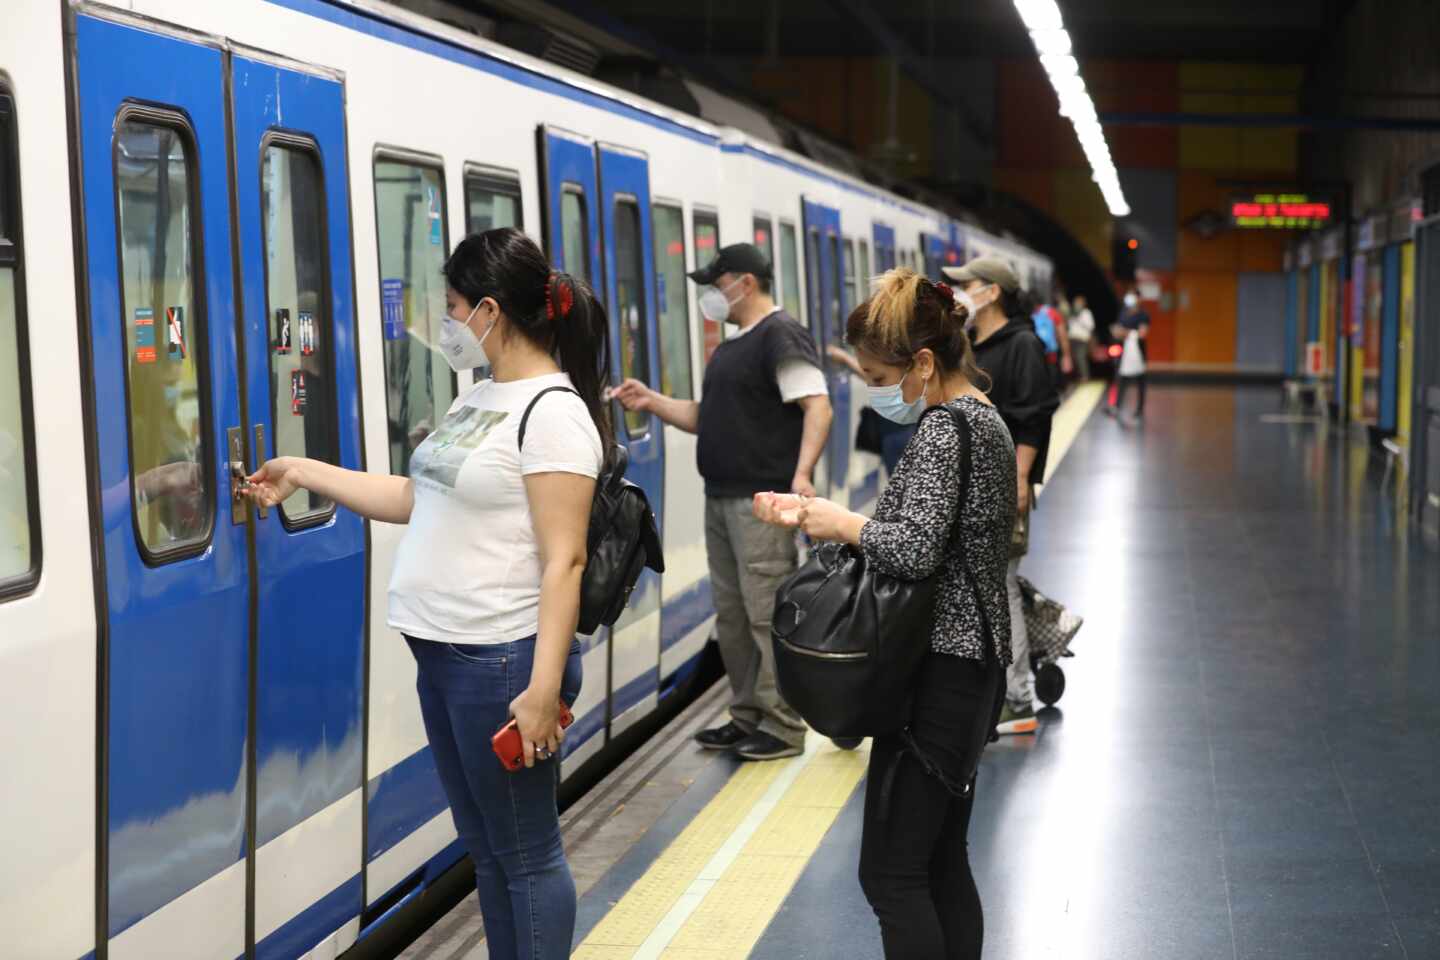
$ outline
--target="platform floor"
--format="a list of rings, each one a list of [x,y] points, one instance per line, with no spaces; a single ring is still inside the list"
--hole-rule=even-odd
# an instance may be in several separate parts
[[[1169,960],[1440,958],[1440,555],[1407,529],[1362,439],[1281,412],[1278,390],[1152,386],[1148,420],[1136,428],[1090,412],[1083,396],[1062,411],[1064,456],[1040,501],[1026,575],[1087,618],[1066,668],[1069,689],[1035,736],[1007,738],[985,753],[971,832],[972,857],[985,910],[987,958],[1165,958]],[[567,815],[566,834],[581,891],[577,958],[615,958],[879,958],[878,929],[856,881],[865,752],[843,753],[813,735],[806,757],[749,766],[689,746],[688,733],[724,711],[718,687]],[[405,955],[417,958],[486,957],[472,897]]]

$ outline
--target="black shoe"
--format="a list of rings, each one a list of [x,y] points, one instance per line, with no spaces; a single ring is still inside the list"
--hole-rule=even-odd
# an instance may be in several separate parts
[[[756,732],[734,746],[735,753],[743,759],[755,761],[775,760],[800,755],[803,751],[803,746],[790,744],[772,735],[762,732]]]
[[[731,749],[751,735],[733,721],[720,727],[701,731],[694,736],[695,741],[705,749],[718,750]]]
[[[863,741],[863,738],[857,737],[831,738],[834,745],[840,750],[851,751],[857,749]]]

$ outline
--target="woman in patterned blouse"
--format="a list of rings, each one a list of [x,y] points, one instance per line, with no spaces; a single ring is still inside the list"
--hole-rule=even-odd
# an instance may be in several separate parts
[[[855,350],[877,412],[897,422],[916,422],[929,407],[944,404],[969,426],[965,436],[948,414],[923,417],[871,519],[824,499],[763,492],[755,497],[755,515],[772,523],[799,528],[814,539],[846,542],[858,548],[881,571],[911,582],[940,573],[931,635],[913,639],[931,650],[917,677],[908,730],[875,740],[870,759],[860,865],[861,885],[879,920],[886,957],[892,960],[978,960],[981,951],[983,924],[980,901],[969,866],[967,834],[974,793],[974,770],[988,737],[1009,656],[1010,625],[1005,579],[1011,530],[1016,509],[1015,454],[1007,427],[980,387],[986,378],[976,367],[963,324],[968,311],[949,288],[901,267],[878,279],[871,299],[857,307],[847,322],[847,341]],[[969,472],[962,477],[962,444],[969,443]]]

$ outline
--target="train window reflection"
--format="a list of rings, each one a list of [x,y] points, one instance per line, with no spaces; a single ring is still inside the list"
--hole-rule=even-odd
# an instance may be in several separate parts
[[[619,328],[622,376],[650,383],[645,314],[645,295],[643,251],[639,207],[634,199],[622,198],[616,201],[614,212],[615,246],[616,316],[612,318]],[[626,431],[632,440],[647,435],[650,422],[649,413],[628,410],[625,415]]]
[[[274,455],[308,457],[336,464],[338,458],[330,335],[330,312],[324,284],[327,272],[323,232],[323,186],[315,152],[291,146],[271,145],[265,149],[262,167],[262,226],[265,236],[268,316],[270,324],[270,361]],[[280,505],[287,522],[328,513],[332,504],[328,498],[301,489]]]
[[[693,399],[693,386],[690,355],[691,345],[688,310],[685,237],[682,211],[680,207],[656,204],[653,208],[655,264],[658,278],[657,302],[659,310],[659,346],[661,354],[661,392],[677,399]]]
[[[391,472],[408,476],[411,455],[444,415],[456,396],[456,380],[445,358],[437,349],[440,325],[446,312],[443,266],[448,246],[442,169],[437,166],[381,157],[376,160],[374,169],[378,256],[380,265],[383,343]]]
[[[696,271],[702,269],[718,256],[719,249],[718,236],[718,216],[713,212],[696,210],[693,215],[693,228]],[[697,298],[696,315],[702,318],[704,337],[704,357],[707,366],[714,351],[723,338],[722,324],[705,317],[699,307]],[[701,288],[696,284],[695,295],[698,299]]]
[[[566,272],[590,284],[588,212],[586,208],[585,198],[579,187],[572,184],[566,184],[561,197],[561,224],[563,267]]]
[[[196,300],[203,283],[197,267],[190,141],[180,128],[137,119],[122,119],[117,125],[114,156],[119,230],[122,313],[128,390],[132,492],[135,524],[142,549],[151,559],[163,559],[207,539],[214,517],[206,470],[208,441],[204,412],[207,405],[200,388],[204,322]]]
[[[38,573],[40,545],[31,445],[32,439],[24,304],[23,259],[19,223],[17,152],[12,99],[0,88],[0,596],[21,592],[33,583]]]
[[[796,229],[793,224],[782,221],[780,227],[780,245],[782,292],[782,301],[785,310],[797,321],[802,319],[799,277],[798,250]]]
[[[508,227],[523,228],[520,187],[518,181],[485,173],[467,174],[465,185],[466,200],[467,234]]]

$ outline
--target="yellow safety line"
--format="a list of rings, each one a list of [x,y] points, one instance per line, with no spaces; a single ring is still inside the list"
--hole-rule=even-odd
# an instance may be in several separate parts
[[[862,778],[868,761],[868,744],[853,752],[840,751],[812,732],[806,754],[788,761],[744,764],[596,926],[573,955],[576,960],[739,960],[748,956]],[[1091,381],[1076,388],[1057,410],[1053,423],[1047,481],[1104,395],[1105,384]],[[738,831],[751,833],[739,851],[724,849]],[[783,791],[776,800],[768,797],[775,790]],[[764,812],[758,827],[753,819]]]
[[[1062,403],[1053,418],[1050,446],[1045,478],[1046,484],[1050,481],[1071,445],[1103,397],[1107,388],[1105,383],[1098,381],[1089,381],[1076,387]]]

